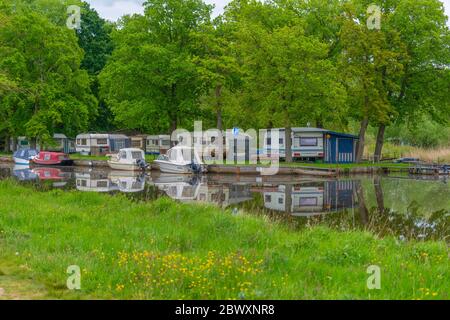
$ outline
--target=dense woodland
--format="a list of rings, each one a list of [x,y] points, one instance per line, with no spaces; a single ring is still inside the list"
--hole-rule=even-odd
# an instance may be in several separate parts
[[[261,128],[286,127],[287,135],[292,127],[310,125],[360,134],[358,158],[361,159],[367,134],[376,135],[375,159],[381,155],[384,140],[391,139],[426,147],[450,144],[450,33],[442,2],[435,0],[273,0],[262,2],[254,0],[234,0],[227,6],[223,16],[212,17],[212,7],[199,0],[151,0],[146,2],[144,15],[123,16],[116,24],[105,21],[86,3],[75,0],[0,0],[0,137],[3,142],[19,135],[48,142],[55,132],[74,137],[79,132],[129,130],[150,134],[168,133],[177,128],[193,129],[194,120],[203,120],[203,128]],[[77,30],[66,28],[67,8],[71,3],[82,7],[81,28]],[[381,8],[381,29],[369,29],[366,22],[371,16],[366,10],[373,2]]]

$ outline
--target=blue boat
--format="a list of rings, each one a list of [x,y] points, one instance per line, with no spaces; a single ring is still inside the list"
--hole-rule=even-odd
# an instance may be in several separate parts
[[[37,150],[31,149],[23,149],[16,151],[13,156],[13,158],[14,162],[18,165],[29,165],[31,160],[38,155],[38,154]]]

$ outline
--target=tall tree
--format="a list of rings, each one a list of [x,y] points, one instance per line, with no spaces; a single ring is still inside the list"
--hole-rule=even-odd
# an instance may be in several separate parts
[[[194,33],[194,48],[195,56],[193,61],[197,65],[199,74],[204,83],[205,97],[204,101],[206,105],[206,111],[213,112],[216,116],[217,129],[221,131],[223,128],[223,120],[224,106],[226,102],[227,93],[234,91],[240,84],[240,70],[235,49],[233,45],[233,38],[228,24],[224,21],[222,17],[217,17],[212,24],[205,24],[200,32]]]
[[[260,10],[264,13],[271,11],[271,16],[275,16],[277,20],[267,26],[265,20],[257,21],[254,16],[242,20],[238,33],[239,42],[245,74],[246,90],[259,104],[249,107],[255,111],[254,115],[259,116],[263,120],[262,126],[280,125],[286,128],[285,146],[286,162],[292,161],[291,129],[294,125],[313,121],[326,110],[334,109],[337,114],[343,106],[345,101],[345,91],[338,81],[336,69],[329,59],[329,46],[313,36],[305,35],[305,23],[302,19],[295,17],[276,5],[252,3],[255,7],[266,6],[266,10]]]
[[[368,28],[366,22],[368,18],[366,11],[369,4],[364,1],[356,0],[346,6],[345,21],[340,32],[340,37],[342,44],[342,49],[340,61],[342,72],[350,98],[351,116],[355,117],[360,123],[359,138],[356,155],[357,162],[361,161],[364,153],[366,132],[370,122],[387,123],[392,112],[392,106],[389,100],[390,93],[398,90],[395,80],[402,76],[403,68],[400,62],[404,57],[404,48],[399,40],[398,33]]]
[[[406,52],[405,58],[400,60],[403,71],[401,75],[395,79],[396,85],[396,90],[388,90],[388,98],[393,109],[390,120],[378,122],[378,131],[374,156],[375,159],[381,159],[385,130],[388,125],[394,123],[398,125],[403,123],[418,124],[425,116],[430,116],[435,121],[447,126],[450,122],[450,92],[448,84],[450,83],[450,34],[442,2],[438,0],[401,0],[389,2],[390,6],[384,10],[389,13],[382,21],[382,29],[386,32],[396,32]]]
[[[57,26],[38,13],[25,10],[16,10],[4,24],[0,25],[0,71],[16,82],[17,90],[0,96],[1,104],[13,112],[10,118],[11,125],[10,132],[14,135],[24,135],[34,139],[39,138],[43,143],[48,142],[57,130],[71,136],[86,128],[90,112],[96,108],[96,98],[90,93],[88,74],[79,68],[83,55],[82,50],[78,47],[75,33],[67,28]]]
[[[198,101],[202,86],[196,65],[192,58],[192,49],[193,33],[200,30],[204,24],[210,22],[211,7],[199,0],[178,1],[174,0],[153,0],[144,3],[145,9],[145,14],[126,17],[122,20],[119,29],[112,34],[116,48],[110,60],[100,76],[103,94],[113,111],[118,122],[130,128],[153,132],[172,131],[176,129],[179,124],[188,120],[198,113]]]
[[[113,45],[111,36],[114,26],[100,17],[96,10],[90,7],[88,3],[84,2],[81,8],[81,21],[80,28],[76,31],[80,47],[84,50],[85,54],[81,64],[81,68],[87,70],[91,79],[91,89],[98,101],[98,114],[91,114],[89,129],[97,131],[107,131],[114,128],[113,120],[113,115],[105,100],[100,97],[100,86],[98,76],[105,66],[108,58],[112,55]]]

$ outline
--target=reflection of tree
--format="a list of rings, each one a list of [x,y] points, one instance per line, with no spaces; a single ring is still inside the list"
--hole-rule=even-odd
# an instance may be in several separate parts
[[[385,208],[384,201],[384,197],[381,183],[381,179],[380,176],[375,176],[373,181],[375,192],[376,199],[378,210],[380,213],[384,212]]]
[[[365,200],[364,192],[362,184],[360,180],[356,180],[358,181],[355,181],[355,192],[358,200],[359,210],[361,221],[363,225],[366,225],[368,222],[369,211],[368,211]]]
[[[285,211],[287,215],[291,215],[292,211],[292,186],[291,184],[287,184],[286,186],[285,184]]]

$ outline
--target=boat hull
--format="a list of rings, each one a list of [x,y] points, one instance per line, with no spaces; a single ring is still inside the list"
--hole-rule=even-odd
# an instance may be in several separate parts
[[[15,163],[15,164],[20,165],[28,165],[30,164],[30,160],[23,159],[19,158],[13,157],[13,159]]]
[[[188,164],[184,165],[179,165],[165,161],[155,160],[153,163],[154,168],[159,170],[164,173],[185,174],[192,174],[193,172],[191,165]]]
[[[110,168],[114,170],[129,171],[141,171],[143,170],[139,165],[131,163],[123,163],[112,161],[108,161],[108,164]]]
[[[32,162],[34,166],[72,166],[74,162],[73,160],[69,160],[53,161],[46,161],[34,159]]]

